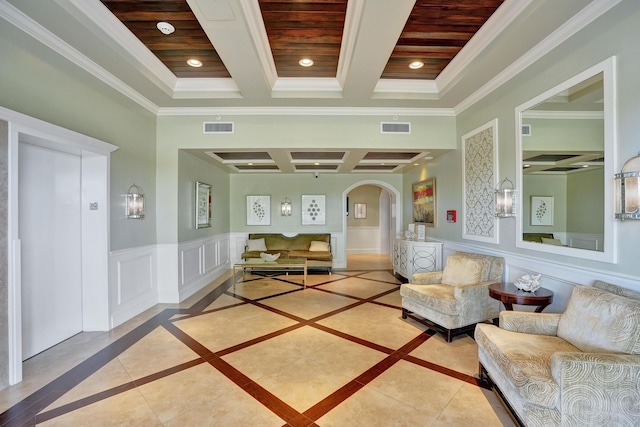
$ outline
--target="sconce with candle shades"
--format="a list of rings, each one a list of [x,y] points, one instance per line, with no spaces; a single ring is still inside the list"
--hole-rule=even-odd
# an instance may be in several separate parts
[[[145,217],[144,204],[144,194],[141,188],[134,183],[128,190],[126,197],[126,217],[129,219],[141,219]]]
[[[640,219],[640,152],[639,155],[631,158],[625,163],[620,173],[615,174],[615,218],[622,220],[629,219]]]
[[[506,178],[499,182],[495,191],[495,199],[496,209],[495,213],[496,217],[503,218],[514,217],[516,213],[515,205],[516,203],[516,191],[512,182],[507,178]]]
[[[290,200],[286,197],[282,200],[281,205],[281,215],[284,216],[291,216],[292,212],[292,205]]]

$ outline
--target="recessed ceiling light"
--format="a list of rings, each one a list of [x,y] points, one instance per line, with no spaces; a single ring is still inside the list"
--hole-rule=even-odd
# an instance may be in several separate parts
[[[418,69],[423,67],[424,65],[425,64],[421,61],[414,61],[409,64],[409,68],[414,69]]]
[[[160,30],[163,34],[167,35],[171,34],[175,31],[175,27],[169,23],[167,22],[158,22],[157,25],[158,30]]]
[[[303,66],[304,67],[309,67],[313,65],[314,63],[314,61],[308,58],[304,58],[299,61],[299,65]]]
[[[524,168],[528,168],[531,166],[528,164],[524,164],[523,166]]]
[[[582,165],[583,168],[587,168],[590,166],[588,165]]]
[[[203,64],[200,60],[192,58],[192,59],[187,60],[187,64],[191,66],[192,67],[202,67],[203,65]]]

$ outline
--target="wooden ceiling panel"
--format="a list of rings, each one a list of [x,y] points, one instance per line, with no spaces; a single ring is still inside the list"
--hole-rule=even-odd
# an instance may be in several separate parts
[[[504,0],[480,0],[476,1],[452,0],[417,0],[392,54],[381,77],[397,79],[435,79],[501,4]],[[409,69],[408,64],[414,61],[420,61],[425,64],[422,68],[415,70]]]
[[[260,7],[276,68],[279,77],[336,77],[346,13],[347,0],[312,1],[298,0],[284,0],[280,1],[266,0],[259,0]],[[298,62],[303,58],[311,58],[314,62],[313,67],[301,67]]]
[[[179,78],[227,78],[231,77],[189,6],[185,0],[142,1],[136,0],[101,0],[104,5],[152,52]],[[173,34],[166,35],[157,30],[156,23],[163,21],[171,23],[176,29]],[[196,68],[186,65],[186,60],[192,58],[200,60],[205,65]]]

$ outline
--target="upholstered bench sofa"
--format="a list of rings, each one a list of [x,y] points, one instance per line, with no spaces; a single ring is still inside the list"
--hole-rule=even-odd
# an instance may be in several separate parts
[[[500,312],[500,327],[488,324],[478,324],[475,331],[480,367],[480,376],[489,382],[514,416],[514,420],[527,427],[548,426],[640,426],[640,293],[596,280],[593,286],[577,286],[573,289],[565,312],[561,314],[506,311]]]
[[[326,269],[329,274],[331,274],[333,256],[332,255],[330,243],[331,239],[330,233],[302,233],[290,237],[280,233],[250,233],[244,253],[242,255],[242,259],[256,258],[260,258],[260,253],[279,254],[281,258],[306,258],[309,269],[319,268]]]

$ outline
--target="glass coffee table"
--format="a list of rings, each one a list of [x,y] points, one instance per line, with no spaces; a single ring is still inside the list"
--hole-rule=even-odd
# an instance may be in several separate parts
[[[245,273],[247,269],[252,270],[272,270],[276,271],[280,270],[285,271],[288,276],[288,271],[297,270],[303,272],[303,285],[306,290],[307,276],[307,258],[290,258],[278,259],[274,261],[266,261],[261,258],[250,258],[234,264],[233,269],[233,285],[235,288],[236,280],[236,274],[237,270],[242,270],[242,279],[245,280]]]

